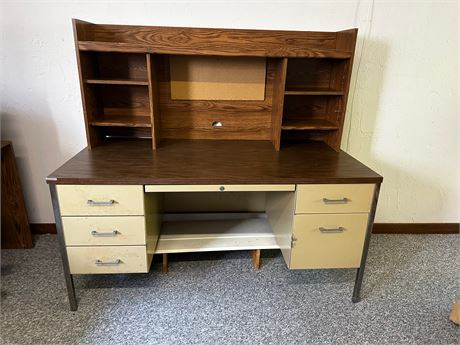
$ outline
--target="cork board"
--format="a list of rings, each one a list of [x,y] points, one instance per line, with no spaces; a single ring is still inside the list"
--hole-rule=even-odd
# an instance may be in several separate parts
[[[170,56],[170,71],[171,99],[176,100],[264,100],[265,92],[266,62],[266,58],[246,57],[227,57],[205,56]]]

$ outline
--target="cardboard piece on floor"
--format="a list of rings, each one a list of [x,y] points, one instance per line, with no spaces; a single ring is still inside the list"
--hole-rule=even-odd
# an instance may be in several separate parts
[[[455,323],[455,324],[460,325],[460,300],[457,300],[455,304],[453,305],[452,310],[450,316],[450,320]]]

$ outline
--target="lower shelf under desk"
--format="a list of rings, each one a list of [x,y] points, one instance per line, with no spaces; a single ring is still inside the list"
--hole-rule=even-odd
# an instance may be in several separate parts
[[[219,251],[247,250],[260,249],[279,249],[269,221],[264,213],[224,213],[206,214],[193,213],[189,214],[170,214],[164,215],[161,232],[156,249],[149,254],[160,254],[194,252]]]

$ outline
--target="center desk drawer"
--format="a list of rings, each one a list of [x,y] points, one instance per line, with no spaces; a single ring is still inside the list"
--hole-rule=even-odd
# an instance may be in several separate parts
[[[365,213],[370,211],[374,188],[374,184],[321,184],[317,185],[297,185],[296,205],[295,214],[304,213]]]
[[[94,274],[117,273],[147,273],[149,268],[147,256],[147,251],[145,246],[108,246],[104,247],[94,246],[89,247],[66,247],[67,251],[70,269],[70,274]]]
[[[332,214],[328,215],[320,214],[310,214],[306,215],[295,215],[292,247],[290,269],[312,269],[335,268],[356,268],[360,266],[368,219],[368,214]]]
[[[287,184],[249,185],[238,185],[233,185],[145,185],[145,192],[265,192],[288,191],[295,191],[295,184]]]
[[[146,245],[146,233],[144,216],[134,216],[96,217],[62,217],[62,222],[66,246],[93,245]]]
[[[143,186],[139,185],[132,186],[120,185],[57,185],[57,191],[60,209],[62,216],[110,215],[144,215]]]

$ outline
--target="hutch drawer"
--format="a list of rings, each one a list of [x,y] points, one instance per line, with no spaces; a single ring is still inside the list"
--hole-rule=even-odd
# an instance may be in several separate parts
[[[295,215],[293,227],[292,248],[290,264],[290,269],[311,269],[334,268],[358,268],[360,264],[368,219],[368,214],[330,214],[326,215],[318,214],[310,215]]]
[[[371,207],[374,188],[374,184],[316,184],[312,185],[297,185],[296,207],[295,214],[310,213],[352,213],[369,212]]]
[[[121,185],[57,185],[57,192],[62,216],[110,215],[144,215],[144,208],[143,189],[141,185],[132,185],[127,186]]]
[[[225,192],[223,191],[232,192],[260,192],[283,191],[295,191],[295,184],[284,184],[256,185],[252,185],[248,184],[242,185],[230,184],[232,185],[145,185],[145,192],[220,192]]]
[[[65,242],[67,246],[118,245],[146,245],[146,236],[145,221],[143,216],[121,216],[111,217],[113,216],[99,217],[63,217],[62,220]]]
[[[67,252],[71,274],[96,274],[119,273],[146,273],[149,269],[149,262],[145,246],[91,246],[85,247],[67,247]]]

